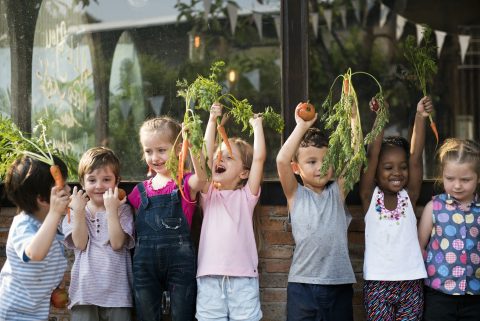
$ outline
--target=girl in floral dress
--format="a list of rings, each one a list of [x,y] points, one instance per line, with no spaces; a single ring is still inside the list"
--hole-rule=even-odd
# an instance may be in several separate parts
[[[365,223],[364,298],[367,320],[422,320],[423,300],[422,280],[426,275],[421,252],[417,237],[417,222],[414,209],[420,193],[423,174],[423,165],[422,156],[425,139],[425,118],[434,110],[430,98],[424,97],[418,102],[410,148],[408,142],[402,137],[383,137],[383,131],[367,148],[368,166],[362,174],[360,185],[360,195],[365,216]],[[376,102],[372,100],[370,106],[373,111]]]

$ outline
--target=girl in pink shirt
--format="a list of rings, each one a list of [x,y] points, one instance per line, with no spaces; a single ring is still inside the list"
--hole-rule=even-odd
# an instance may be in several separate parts
[[[239,138],[229,138],[232,155],[230,155],[224,143],[219,146],[214,157],[214,149],[216,122],[221,113],[221,105],[213,104],[205,134],[205,140],[207,148],[208,164],[212,171],[212,183],[206,185],[202,191],[202,206],[204,214],[200,239],[197,278],[197,296],[196,317],[199,321],[214,320],[260,320],[262,316],[259,297],[258,270],[258,258],[254,235],[252,218],[254,209],[259,197],[264,164],[266,157],[265,141],[261,116],[250,119],[254,134],[254,147]]]
[[[133,260],[133,286],[136,306],[137,320],[142,321],[150,320],[155,321],[162,320],[162,294],[168,293],[170,300],[170,311],[171,319],[175,321],[184,321],[193,320],[196,294],[196,256],[190,236],[190,226],[195,206],[196,194],[205,186],[207,178],[205,170],[199,165],[202,160],[192,157],[195,174],[185,175],[183,182],[183,190],[185,198],[181,195],[178,187],[173,180],[166,165],[171,149],[178,155],[182,144],[176,143],[176,139],[182,130],[178,122],[168,117],[159,117],[145,121],[140,129],[140,140],[143,150],[144,159],[151,170],[155,172],[154,177],[138,184],[128,196],[129,202],[137,209],[135,222],[136,242]]]

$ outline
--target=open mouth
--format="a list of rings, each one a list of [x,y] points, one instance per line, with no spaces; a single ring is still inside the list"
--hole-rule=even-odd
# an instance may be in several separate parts
[[[222,165],[217,165],[215,169],[215,173],[219,173],[218,174],[222,173],[226,171],[225,167],[221,166]]]

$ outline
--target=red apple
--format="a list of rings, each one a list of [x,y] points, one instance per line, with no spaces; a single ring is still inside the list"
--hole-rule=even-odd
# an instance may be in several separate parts
[[[56,308],[62,309],[66,308],[69,300],[67,291],[65,289],[57,288],[52,292],[51,299],[51,301],[52,305]]]

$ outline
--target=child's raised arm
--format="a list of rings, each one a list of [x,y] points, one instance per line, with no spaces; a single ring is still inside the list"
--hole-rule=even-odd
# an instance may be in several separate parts
[[[376,184],[375,183],[375,177],[378,164],[379,156],[382,142],[384,134],[383,128],[379,135],[368,145],[366,154],[367,158],[367,168],[362,171],[360,180],[359,191],[363,210],[365,213],[368,209]],[[371,110],[375,111],[378,109],[376,105],[378,103],[373,97],[369,104]],[[376,123],[378,120],[378,113],[375,121]]]
[[[420,194],[421,187],[423,179],[423,153],[425,142],[425,119],[433,110],[433,105],[429,97],[423,97],[418,103],[411,140],[409,164],[409,179],[407,189],[409,197],[413,206],[415,206]]]
[[[56,236],[58,225],[62,216],[66,211],[69,201],[68,184],[63,189],[59,189],[56,187],[52,187],[49,205],[50,207],[48,212],[41,226],[35,235],[25,249],[25,253],[30,260],[35,261],[41,261],[46,257]],[[38,206],[48,206],[47,201],[38,201],[42,203]]]
[[[263,125],[263,119],[257,115],[254,115],[249,121],[253,129],[254,135],[253,151],[253,155],[252,164],[249,172],[248,183],[250,189],[253,195],[258,195],[258,194],[263,176],[263,171],[264,163],[266,159],[266,148]]]
[[[418,227],[418,236],[419,242],[422,252],[424,252],[429,241],[433,226],[433,203],[431,200],[424,208]]]
[[[304,135],[307,131],[316,121],[318,114],[310,121],[304,121],[299,115],[300,104],[298,104],[295,110],[295,114],[296,126],[281,148],[276,158],[277,169],[282,188],[287,199],[288,204],[290,211],[293,207],[293,201],[298,184],[296,177],[291,164],[293,158],[297,150]]]
[[[106,191],[103,195],[104,204],[107,214],[108,230],[110,246],[116,251],[122,249],[124,245],[127,238],[127,235],[122,228],[120,223],[119,210],[120,206],[126,202],[126,198],[119,200],[118,195],[118,186],[114,190],[110,189]]]
[[[213,171],[213,161],[215,145],[216,133],[217,122],[217,118],[222,115],[222,105],[218,103],[215,103],[211,106],[209,119],[207,125],[204,136],[204,139],[206,147],[207,166]],[[205,184],[201,191],[206,194],[208,191],[209,184]]]
[[[86,211],[85,209],[88,201],[88,197],[84,190],[80,190],[75,186],[72,193],[71,198],[70,206],[74,213],[73,219],[71,224],[73,224],[72,231],[72,240],[75,247],[83,252],[87,248],[88,238],[88,229],[86,221]]]

